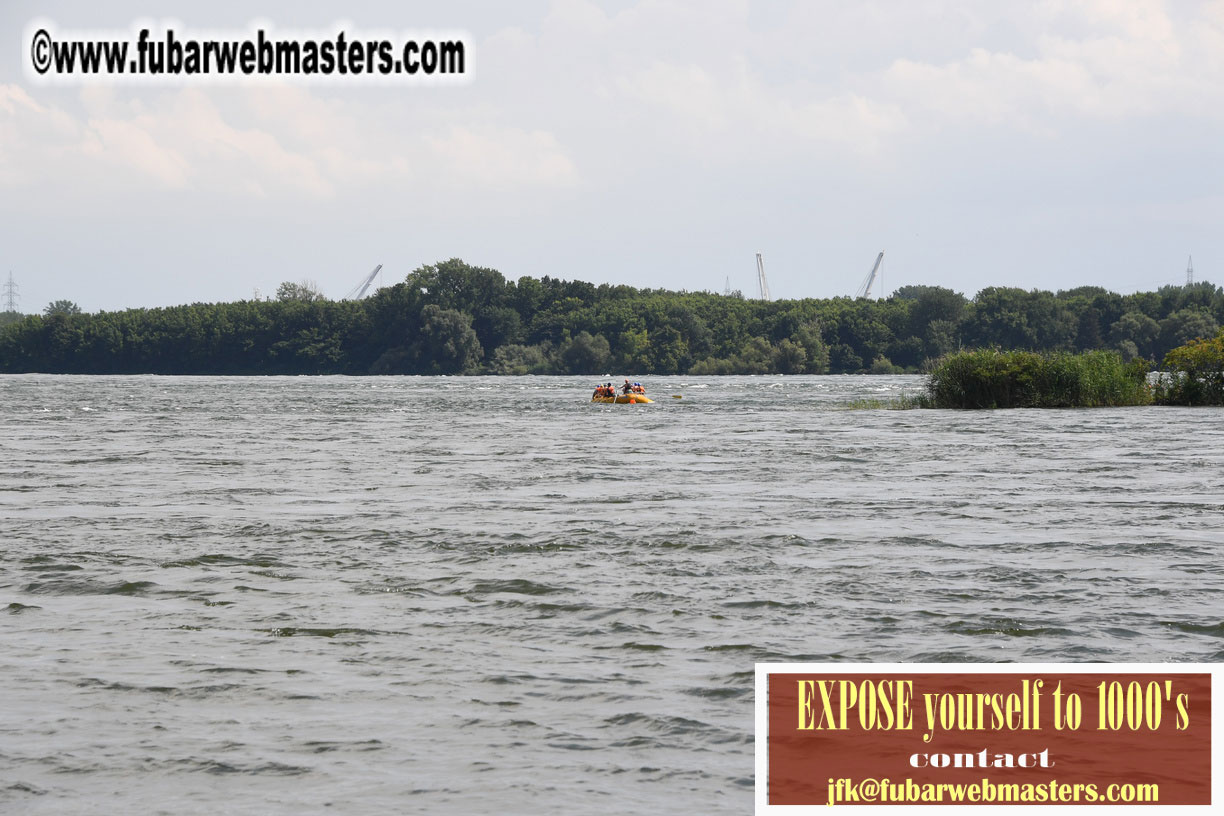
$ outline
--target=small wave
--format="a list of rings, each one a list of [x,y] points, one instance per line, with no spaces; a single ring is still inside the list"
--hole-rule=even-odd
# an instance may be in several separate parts
[[[244,775],[261,776],[265,775],[282,776],[297,776],[311,773],[313,769],[306,767],[274,762],[247,765],[233,764],[211,759],[182,759],[171,761],[187,772],[200,772],[217,775]]]
[[[666,592],[658,591],[650,591],[648,592],[638,592],[633,594],[630,599],[635,601],[644,602],[655,601],[665,603],[690,603],[691,599],[687,597]]]
[[[155,594],[156,583],[149,581],[124,581],[112,584],[106,584],[90,581],[81,581],[64,580],[54,581],[33,582],[25,586],[25,591],[31,594],[54,595],[98,595],[149,596]]]
[[[244,674],[255,674],[266,673],[272,670],[243,667],[211,667],[200,670],[203,674],[225,674],[229,673]]]
[[[683,737],[687,739],[698,738],[717,743],[738,742],[749,744],[753,739],[752,735],[737,733],[702,721],[680,716],[662,716],[636,712],[611,716],[602,720],[606,725],[620,727],[630,726],[640,728],[650,733],[665,736]]]
[[[653,652],[662,651],[669,648],[661,644],[643,643],[630,641],[621,644],[618,648],[634,651]]]
[[[708,700],[730,700],[754,695],[754,688],[749,685],[737,687],[718,687],[696,686],[683,689],[684,694]]]
[[[762,608],[785,609],[792,609],[810,606],[808,602],[800,603],[788,603],[765,599],[759,599],[755,600],[735,601],[724,602],[722,606],[728,608],[751,609]]]
[[[159,565],[163,568],[180,568],[202,566],[251,566],[265,568],[289,566],[270,556],[259,554],[247,557],[224,554],[206,554],[185,559],[165,562]]]
[[[9,792],[23,794],[28,794],[38,796],[45,795],[48,791],[31,783],[21,782],[16,782],[4,788],[4,792]]]
[[[575,540],[574,536],[568,536],[564,538],[551,538],[532,541],[493,545],[492,554],[496,555],[550,552],[565,552],[586,549],[589,545],[581,539]],[[596,541],[600,540],[597,536]]]
[[[201,699],[231,692],[245,691],[246,687],[237,683],[207,684],[187,687],[154,685],[144,686],[116,681],[109,681],[94,677],[86,677],[75,684],[78,688],[122,692],[139,693],[178,698],[193,699]]]
[[[1206,635],[1214,637],[1224,637],[1224,622],[1209,624],[1200,624],[1178,621],[1162,621],[1161,624],[1170,628],[1187,633]]]
[[[64,563],[45,563],[41,564],[35,564],[21,568],[25,571],[38,572],[61,572],[78,571],[84,569],[80,565]]]
[[[943,650],[917,652],[904,658],[904,662],[929,663],[964,663],[987,662],[997,662],[997,658],[988,657],[982,654],[959,651]]]
[[[977,627],[952,625],[945,628],[949,631],[959,634],[974,636],[1005,635],[1012,637],[1039,637],[1075,634],[1071,629],[1054,627],[1046,627],[1026,628],[1021,626],[1001,627]]]
[[[534,674],[523,674],[511,675],[503,674],[501,675],[495,675],[483,678],[483,682],[490,683],[496,685],[515,685],[526,682],[532,682],[541,679]]]
[[[310,741],[303,743],[304,747],[315,753],[352,752],[365,752],[383,750],[389,746],[377,739],[368,739],[370,740],[343,742],[345,741]]]
[[[533,595],[545,595],[561,593],[570,591],[568,587],[559,587],[538,583],[525,579],[504,579],[506,580],[478,581],[466,594],[492,594],[503,593]]]
[[[548,747],[564,750],[575,751],[594,751],[603,749],[603,744],[594,741],[586,742],[570,741],[572,742],[551,742],[547,743]]]
[[[311,637],[334,638],[342,636],[359,636],[364,637],[375,636],[379,633],[370,630],[344,627],[329,628],[294,627],[290,626],[256,630],[277,637]]]
[[[530,607],[541,612],[556,613],[569,613],[586,612],[596,608],[587,604],[579,603],[567,604],[543,602],[529,604]]]
[[[709,645],[702,647],[703,651],[720,652],[747,652],[756,651],[760,648],[755,644],[724,644],[722,645]]]

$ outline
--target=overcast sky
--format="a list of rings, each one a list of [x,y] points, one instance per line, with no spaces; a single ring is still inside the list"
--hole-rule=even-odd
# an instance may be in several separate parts
[[[14,275],[25,313],[66,297],[88,311],[248,298],[285,280],[314,280],[329,297],[340,298],[379,262],[389,285],[419,266],[452,257],[499,270],[510,279],[531,275],[674,289],[756,292],[755,252],[762,252],[774,298],[852,296],[883,249],[883,295],[905,284],[943,285],[971,295],[989,284],[1054,289],[1096,284],[1125,292],[1183,282],[1190,253],[1198,281],[1224,279],[1224,3],[1141,0],[746,2],[734,0],[367,2],[32,2],[4,0],[0,22],[0,276]],[[65,29],[128,29],[136,18],[174,19],[190,30],[242,30],[257,16],[285,29],[324,29],[342,19],[362,30],[466,30],[472,79],[464,86],[353,85],[45,87],[26,80],[21,33],[40,16]]]

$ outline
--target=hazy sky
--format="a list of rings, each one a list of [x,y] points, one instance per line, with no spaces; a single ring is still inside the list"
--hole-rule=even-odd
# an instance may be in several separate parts
[[[287,280],[313,279],[331,297],[342,297],[378,262],[390,284],[420,265],[452,257],[498,269],[510,279],[530,275],[688,290],[756,289],[755,252],[762,251],[774,298],[852,296],[882,248],[884,294],[903,284],[940,284],[971,295],[988,284],[1055,289],[1094,284],[1125,292],[1184,282],[1187,256],[1193,253],[1197,280],[1224,281],[1224,1],[1133,0],[761,2],[708,1],[364,2],[31,2],[4,0],[0,19],[0,276],[14,275],[26,313],[64,297],[92,310],[247,298]],[[321,29],[345,19],[361,30],[459,29],[468,32],[472,78],[466,86],[43,87],[25,79],[20,33],[38,16],[67,29],[127,29],[136,18],[175,19],[189,30],[242,30],[257,16],[280,28]]]

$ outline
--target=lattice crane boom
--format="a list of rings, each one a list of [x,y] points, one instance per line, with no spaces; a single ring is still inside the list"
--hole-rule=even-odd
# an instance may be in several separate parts
[[[771,297],[764,267],[762,253],[757,252],[756,255],[756,260],[758,275],[759,295],[761,300],[770,301]]]
[[[362,283],[350,290],[344,299],[361,299],[364,295],[382,268],[382,264],[378,264],[373,270],[363,281]]]
[[[872,286],[876,282],[884,254],[884,252],[880,251],[871,270],[857,291],[856,297],[863,297],[870,298]]]

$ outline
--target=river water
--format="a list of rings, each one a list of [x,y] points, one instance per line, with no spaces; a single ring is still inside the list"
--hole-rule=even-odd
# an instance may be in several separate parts
[[[1224,528],[1224,410],[1163,408],[1032,411],[845,410],[848,401],[918,392],[919,377],[767,377],[653,378],[653,406],[589,405],[589,378],[212,378],[3,376],[0,384],[0,813],[747,813],[753,805],[753,666],[756,661],[923,662],[1212,662],[1224,659],[1221,539]]]

